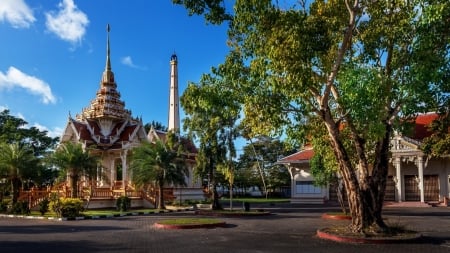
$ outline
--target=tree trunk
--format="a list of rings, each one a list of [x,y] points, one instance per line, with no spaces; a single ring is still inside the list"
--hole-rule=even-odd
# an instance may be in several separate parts
[[[69,177],[71,182],[70,183],[71,192],[70,197],[73,198],[78,198],[78,175],[74,173],[71,173]]]
[[[336,192],[338,200],[338,202],[341,208],[342,211],[346,216],[348,213],[345,203],[344,198],[344,192],[345,194],[343,180],[340,178],[337,179],[336,188]]]
[[[217,191],[217,185],[214,181],[212,188],[212,210],[221,210],[222,208],[222,207],[219,200],[219,195]]]
[[[21,182],[19,178],[12,178],[11,181],[12,199],[12,204],[13,204],[17,203],[20,191],[20,186]]]
[[[165,209],[164,198],[164,184],[162,181],[158,183],[158,188],[159,192],[158,199],[158,209]]]
[[[364,207],[363,202],[363,194],[361,191],[357,175],[356,170],[353,166],[346,149],[341,139],[339,128],[338,124],[334,122],[329,110],[324,110],[321,115],[329,134],[330,140],[339,168],[339,172],[342,177],[348,198],[349,210],[352,217],[350,228],[353,232],[362,232],[367,227],[368,213]]]
[[[386,133],[378,142],[375,149],[375,160],[372,169],[372,173],[367,173],[370,171],[369,166],[366,162],[366,157],[360,157],[356,169],[352,164],[341,138],[337,124],[333,121],[329,113],[323,112],[322,116],[328,131],[332,147],[337,161],[339,165],[339,172],[342,177],[348,197],[349,209],[352,219],[350,227],[353,232],[362,233],[367,230],[376,231],[385,231],[387,227],[382,218],[382,210],[388,170],[390,136],[392,131],[390,124],[386,120],[385,127]],[[364,147],[363,140],[355,139],[354,142],[360,141],[357,148]],[[360,155],[366,155],[362,151]]]
[[[212,203],[212,210],[221,210],[222,208],[222,207],[219,200],[219,195],[217,191],[217,185],[215,177],[215,173],[214,166],[211,165],[209,171],[209,183],[208,187],[210,187]]]

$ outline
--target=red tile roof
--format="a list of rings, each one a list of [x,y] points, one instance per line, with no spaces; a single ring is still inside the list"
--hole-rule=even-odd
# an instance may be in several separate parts
[[[279,160],[277,163],[281,164],[298,163],[302,163],[309,162],[309,161],[314,155],[314,151],[312,148],[312,147],[305,148],[305,149],[291,155],[285,157]]]
[[[412,138],[418,140],[422,140],[427,137],[429,137],[432,133],[428,130],[428,126],[432,123],[432,121],[439,117],[437,113],[427,113],[425,114],[421,114],[416,117],[414,131],[411,137]]]

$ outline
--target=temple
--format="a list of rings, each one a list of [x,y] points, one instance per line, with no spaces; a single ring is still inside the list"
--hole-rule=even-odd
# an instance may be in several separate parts
[[[82,109],[81,113],[77,114],[74,119],[70,114],[61,139],[61,143],[70,142],[81,143],[84,149],[88,149],[95,155],[101,158],[101,164],[97,170],[97,180],[92,197],[104,200],[112,199],[124,195],[135,198],[134,206],[146,206],[146,201],[151,203],[154,199],[150,192],[145,194],[139,189],[134,188],[129,169],[130,157],[133,148],[138,147],[144,141],[153,142],[157,139],[164,139],[167,133],[153,128],[153,126],[147,134],[141,118],[133,117],[132,112],[125,108],[125,103],[120,96],[111,66],[110,53],[110,28],[108,24],[107,29],[106,63],[96,95],[87,107]],[[187,159],[189,174],[186,180],[187,186],[182,189],[172,186],[168,186],[170,195],[181,200],[192,199],[203,199],[201,183],[194,179],[194,169],[196,149],[192,143],[183,139],[188,148]],[[170,61],[169,122],[169,130],[178,132],[180,128],[179,109],[177,57],[174,53]],[[80,196],[83,196],[82,188],[88,186],[82,182],[80,188]],[[97,207],[105,207],[112,204],[105,202]]]

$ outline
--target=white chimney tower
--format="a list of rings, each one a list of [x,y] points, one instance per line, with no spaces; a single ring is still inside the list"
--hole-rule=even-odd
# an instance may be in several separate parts
[[[180,129],[179,105],[178,84],[177,57],[175,53],[171,56],[170,65],[171,69],[170,70],[170,84],[169,107],[169,117],[168,130],[174,132],[179,133]]]

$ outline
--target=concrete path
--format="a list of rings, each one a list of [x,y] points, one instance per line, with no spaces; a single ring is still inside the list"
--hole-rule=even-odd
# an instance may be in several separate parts
[[[320,239],[315,236],[316,230],[320,228],[349,222],[343,221],[324,220],[319,217],[324,213],[338,210],[330,207],[290,205],[286,204],[281,206],[267,206],[263,208],[272,211],[274,215],[248,218],[222,218],[228,225],[223,228],[183,230],[168,230],[158,229],[153,226],[156,221],[173,217],[186,216],[192,216],[193,212],[158,214],[142,216],[127,216],[118,218],[70,221],[59,221],[11,218],[0,218],[0,253],[17,252],[62,252],[66,253],[77,252],[172,252],[194,253],[211,252],[255,253],[278,252],[361,252],[385,253],[394,252],[450,252],[450,208],[445,207],[423,208],[385,208],[385,217],[390,224],[399,224],[423,233],[424,239],[419,242],[404,244],[374,245],[344,244]]]

